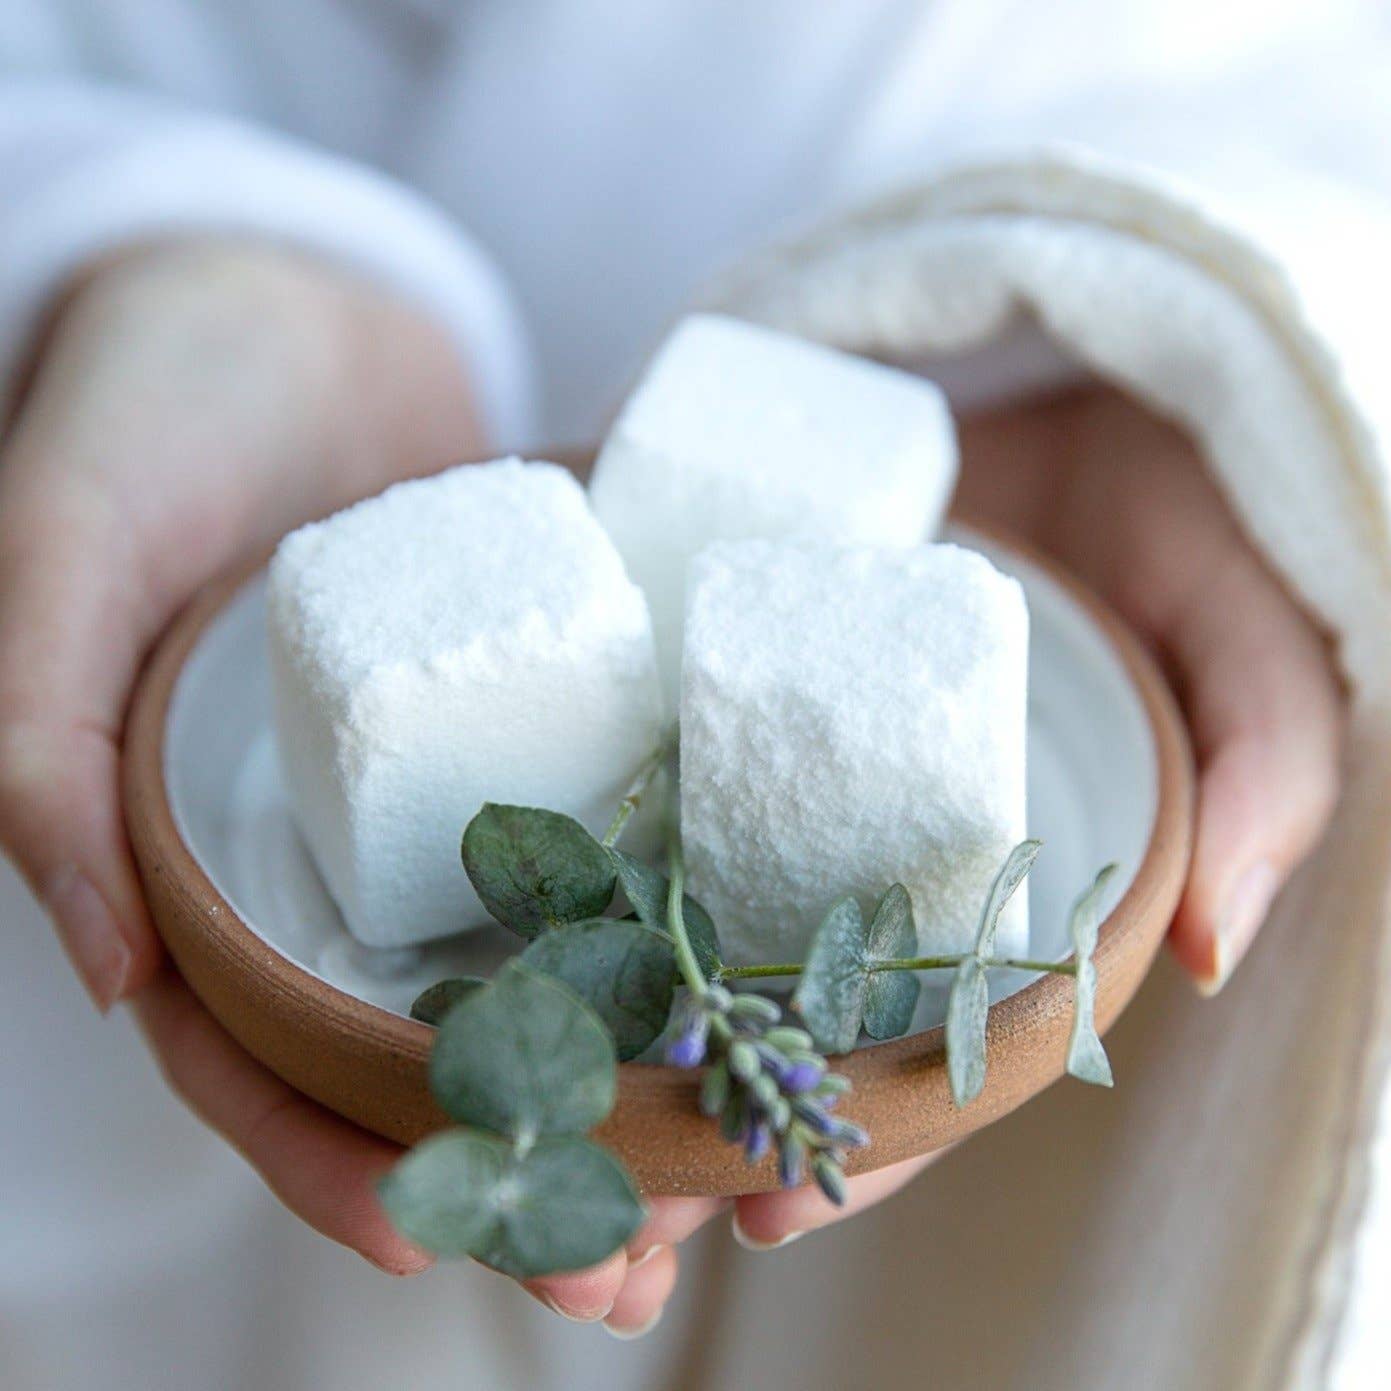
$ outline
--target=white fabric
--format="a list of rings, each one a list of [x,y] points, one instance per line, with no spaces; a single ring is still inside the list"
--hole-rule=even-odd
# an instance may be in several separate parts
[[[452,332],[476,384],[486,429],[499,439],[526,439],[535,428],[532,364],[515,304],[492,262],[472,238],[411,192],[366,169],[253,129],[114,91],[62,82],[12,82],[3,89],[0,133],[0,416],[41,313],[78,270],[116,248],[195,234],[266,237],[325,255],[362,274],[374,276],[441,319]]]
[[[1073,1386],[1111,1386],[1130,1363],[1129,1386],[1206,1386],[1220,1356],[1230,1364],[1223,1385],[1319,1385],[1341,1349],[1342,1307],[1362,1264],[1382,1260],[1362,1221],[1385,1070],[1385,946],[1391,867],[1391,552],[1387,435],[1377,430],[1387,392],[1359,399],[1358,347],[1380,325],[1384,283],[1367,283],[1364,261],[1326,252],[1312,259],[1314,295],[1307,295],[1298,258],[1275,263],[1233,223],[1161,178],[1122,174],[1085,157],[1058,153],[977,166],[945,175],[754,261],[726,284],[715,303],[847,347],[912,356],[958,352],[1005,333],[1025,309],[1078,360],[1182,422],[1201,446],[1249,530],[1337,634],[1355,698],[1347,796],[1335,833],[1280,906],[1253,961],[1224,1000],[1230,1030],[1216,1042],[1184,1027],[1194,1005],[1176,999],[1147,1058],[1148,1070],[1121,1084],[1143,1115],[1122,1137],[1101,1126],[1075,1137],[1074,1185],[1125,1172],[1129,1180],[1093,1206],[1089,1233],[1070,1242],[1071,1261],[1102,1270],[1124,1249],[1133,1264],[1091,1294],[1100,1310],[1122,1318],[1158,1268],[1208,1252],[1165,1302],[1171,1317],[1135,1319],[1108,1346],[1076,1344],[1061,1361]],[[1261,1097],[1266,1103],[1208,1154],[1194,1142],[1194,1131]],[[1310,192],[1286,176],[1284,205],[1266,197],[1253,216],[1280,243],[1280,215],[1303,209]],[[1058,1234],[1041,1221],[1031,1228],[1039,1260],[1057,1247]],[[1391,232],[1391,212],[1369,203],[1361,223]],[[1348,319],[1320,311],[1357,295],[1362,311]],[[1268,990],[1300,1003],[1271,1015]],[[1188,1337],[1176,1338],[1172,1314],[1182,1308]],[[1191,1165],[1195,1153],[1223,1168],[1205,1173]]]
[[[1012,208],[975,207],[958,251],[1048,302],[1078,350],[1162,400],[1177,383],[1087,307],[1039,295],[1021,248],[1091,267],[1093,289],[1158,252],[1199,249],[1290,341],[1218,323],[1273,365],[1214,383],[1235,420],[1250,386],[1298,359],[1308,451],[1261,478],[1237,459],[1217,409],[1201,421],[1246,521],[1342,630],[1348,668],[1361,682],[1357,781],[1328,856],[1306,873],[1228,993],[1205,1006],[1164,966],[1113,1037],[1119,1087],[1106,1099],[1063,1087],[976,1140],[885,1210],[767,1258],[733,1252],[717,1230],[686,1259],[684,1288],[657,1334],[627,1348],[562,1324],[492,1277],[459,1266],[398,1287],[278,1218],[243,1170],[165,1100],[127,1030],[92,1022],[15,882],[4,880],[0,1086],[10,1119],[0,1151],[0,1382],[19,1391],[231,1386],[372,1388],[465,1379],[478,1386],[856,1386],[869,1358],[881,1384],[962,1387],[1335,1385],[1345,1391],[1383,1384],[1391,1238],[1386,1168],[1362,1164],[1370,1132],[1376,1068],[1333,1068],[1328,1089],[1310,1085],[1312,1036],[1347,1063],[1367,1023],[1381,910],[1375,868],[1388,842],[1377,739],[1377,530],[1384,522],[1370,440],[1387,435],[1383,218],[1371,193],[1391,191],[1391,36],[1376,0],[1173,0],[1117,6],[1110,0],[828,0],[824,3],[590,0],[9,0],[0,10],[0,332],[12,368],[31,314],[77,258],[165,230],[252,231],[323,251],[436,308],[476,367],[504,445],[526,429],[524,364],[503,298],[521,306],[545,390],[536,432],[551,439],[592,437],[665,322],[713,271],[773,234],[969,147],[1056,136],[1196,174],[1214,151],[1227,157],[1207,188],[1231,189],[1235,169],[1267,253],[1186,204],[1085,169],[1060,181],[1076,202],[1061,217],[1038,165],[1007,171]],[[942,373],[969,395],[1053,374],[1059,365],[1008,343]],[[1148,250],[1103,217],[1114,187],[1159,229]],[[980,195],[975,176],[908,200],[908,231],[940,221],[932,199]],[[805,311],[812,281],[775,260],[768,272]],[[1025,223],[1085,222],[1091,242]],[[1202,1226],[1184,1219],[1194,1195],[1210,1190]],[[860,224],[866,244],[889,235],[877,213]],[[1291,266],[1303,307],[1294,308],[1279,265]],[[1339,906],[1336,956],[1323,931]],[[772,291],[745,278],[750,307]],[[1010,1314],[978,1332],[981,1309]],[[1025,1153],[1035,1178],[1015,1183]]]

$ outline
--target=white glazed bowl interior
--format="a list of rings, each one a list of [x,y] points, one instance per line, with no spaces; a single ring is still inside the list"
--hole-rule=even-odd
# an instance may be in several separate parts
[[[179,677],[171,705],[163,755],[170,803],[180,834],[208,877],[244,922],[272,948],[314,975],[362,1000],[404,1015],[420,990],[448,975],[490,973],[519,943],[501,929],[485,929],[417,948],[383,950],[364,948],[349,935],[296,832],[280,776],[271,724],[263,576],[250,580],[206,630]],[[1121,871],[1110,884],[1107,910],[1126,890],[1150,839],[1157,798],[1157,755],[1142,703],[1103,633],[1069,595],[1047,575],[1003,546],[958,529],[951,538],[978,548],[1024,584],[1031,616],[1028,758],[1028,830],[1045,844],[1029,882],[1032,957],[1059,960],[1071,951],[1064,926],[1071,901],[1101,865],[1115,860]],[[938,1024],[944,1015],[946,976],[927,981],[915,1027]],[[992,1000],[1021,989],[1032,976],[1000,971],[992,977]]]

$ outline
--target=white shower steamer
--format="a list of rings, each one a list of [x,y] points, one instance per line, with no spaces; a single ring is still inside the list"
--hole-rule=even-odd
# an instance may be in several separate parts
[[[606,825],[633,774],[660,737],[660,699],[647,606],[574,479],[557,465],[509,461],[467,466],[398,487],[285,538],[271,566],[269,601],[275,715],[283,769],[300,829],[352,933],[369,946],[396,946],[447,935],[487,919],[459,861],[461,831],[485,800],[546,807],[570,813],[598,832]]]
[[[958,459],[953,424],[941,391],[918,377],[735,319],[700,314],[684,320],[665,343],[605,441],[590,486],[594,507],[650,603],[665,693],[674,706],[679,680],[688,563],[709,541],[739,538],[806,538],[900,546],[918,544],[937,531],[954,485]]]
[[[691,891],[715,917],[729,960],[739,964],[803,959],[811,932],[837,897],[851,892],[867,911],[895,880],[909,888],[923,953],[952,953],[972,946],[980,911],[998,867],[1025,833],[1025,761],[1028,616],[1022,588],[975,552],[946,544],[894,549],[737,541],[711,546],[693,565],[681,699],[681,818]],[[1027,945],[1027,909],[1021,892],[1003,917],[997,945],[1002,953],[1022,953]]]

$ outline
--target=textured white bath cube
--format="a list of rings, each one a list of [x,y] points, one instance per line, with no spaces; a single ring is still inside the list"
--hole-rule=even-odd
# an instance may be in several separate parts
[[[916,544],[936,533],[954,486],[958,466],[955,434],[944,396],[932,383],[885,366],[734,319],[709,314],[686,318],[665,343],[605,441],[590,485],[594,508],[650,601],[665,695],[674,706],[679,682],[688,562],[708,543],[721,538],[802,538],[901,546]]]
[[[895,549],[736,541],[709,547],[693,565],[681,702],[681,819],[691,892],[713,913],[729,959],[740,964],[803,959],[810,933],[836,898],[853,893],[867,912],[895,880],[910,890],[923,953],[951,953],[973,945],[979,914],[997,869],[1024,834],[1028,615],[1022,588],[976,552],[947,544]],[[1021,891],[1002,918],[997,947],[1016,954],[1028,945],[1027,905]]]
[[[285,538],[271,567],[269,606],[276,721],[282,764],[300,830],[353,935],[371,946],[397,946],[447,935],[487,920],[460,863],[460,833],[484,801],[540,806],[573,814],[597,833],[607,824],[633,775],[661,737],[661,704],[647,607],[573,477],[553,464],[510,461],[468,466],[402,485]]]

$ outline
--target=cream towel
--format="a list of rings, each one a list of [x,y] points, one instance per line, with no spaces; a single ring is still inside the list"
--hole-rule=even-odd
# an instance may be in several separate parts
[[[1366,1219],[1387,1066],[1386,976],[1391,869],[1391,373],[1381,346],[1391,314],[1391,215],[1374,203],[1246,165],[1243,180],[1260,193],[1243,201],[1225,176],[1219,203],[1072,152],[1056,152],[959,168],[744,264],[711,298],[715,306],[854,350],[906,357],[960,353],[1009,335],[1027,312],[1075,359],[1187,427],[1252,537],[1337,637],[1354,702],[1346,794],[1325,845],[1290,885],[1252,955],[1220,998],[1206,1003],[1164,962],[1111,1039],[1118,1090],[1104,1097],[1065,1083],[952,1156],[909,1192],[842,1235],[832,1270],[814,1241],[779,1254],[773,1294],[741,1263],[713,1385],[801,1376],[816,1386],[882,1385],[957,1388],[1228,1389],[1356,1385],[1346,1314],[1357,1271],[1374,1269],[1375,1224]]]

